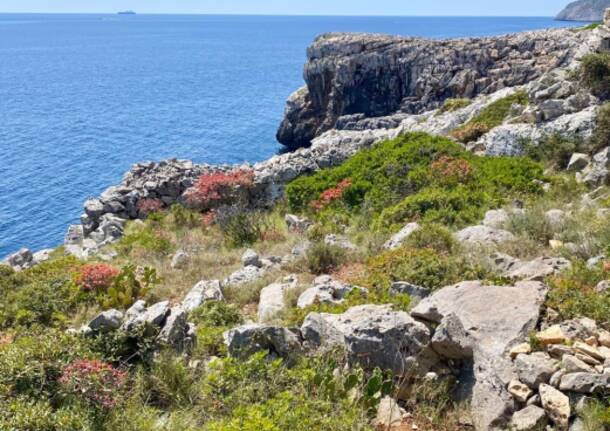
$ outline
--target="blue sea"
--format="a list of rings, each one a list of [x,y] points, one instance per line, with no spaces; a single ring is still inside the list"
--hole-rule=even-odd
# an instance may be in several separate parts
[[[275,139],[275,131],[281,119],[286,97],[303,84],[302,73],[306,48],[317,34],[332,31],[372,32],[438,38],[491,35],[535,29],[575,25],[546,18],[350,17],[190,16],[140,15],[0,15],[0,258],[24,246],[34,250],[60,245],[68,225],[78,220],[85,199],[97,195],[108,186],[120,182],[122,175],[135,162],[176,157],[211,163],[259,161],[273,155],[280,147]]]

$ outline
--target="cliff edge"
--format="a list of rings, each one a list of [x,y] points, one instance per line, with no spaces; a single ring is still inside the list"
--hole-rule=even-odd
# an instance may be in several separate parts
[[[567,5],[556,17],[557,20],[578,21],[600,21],[603,19],[605,10],[610,7],[610,0],[577,0]]]
[[[315,137],[335,127],[340,117],[357,114],[366,118],[387,116],[394,113],[417,114],[437,108],[448,98],[472,98],[482,94],[490,94],[507,87],[522,85],[538,78],[546,72],[569,63],[583,42],[583,34],[566,29],[518,33],[495,37],[436,40],[379,35],[335,33],[319,36],[308,49],[304,75],[306,86],[295,92],[288,100],[284,117],[277,134],[279,142],[291,149],[308,146]]]

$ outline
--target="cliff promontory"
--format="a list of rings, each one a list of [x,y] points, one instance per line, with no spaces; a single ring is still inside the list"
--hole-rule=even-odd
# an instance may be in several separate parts
[[[603,18],[605,10],[610,7],[610,0],[577,0],[567,5],[556,17],[557,20],[582,21],[601,21]]]
[[[439,107],[447,98],[472,98],[481,94],[490,94],[504,88],[526,84],[552,69],[568,64],[583,43],[584,35],[569,29],[529,32],[495,37],[448,40],[434,40],[362,34],[328,34],[320,36],[308,49],[304,75],[306,86],[295,92],[288,100],[283,121],[277,133],[278,141],[290,148],[308,146],[312,139],[335,126],[340,117],[357,114],[367,117],[380,117],[395,113],[416,114]]]

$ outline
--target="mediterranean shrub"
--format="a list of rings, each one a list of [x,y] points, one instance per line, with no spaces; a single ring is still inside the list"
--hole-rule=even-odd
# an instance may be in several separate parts
[[[334,202],[342,198],[345,191],[347,189],[352,185],[351,179],[344,179],[336,186],[328,189],[323,192],[318,200],[315,200],[310,204],[313,210],[319,211],[325,208],[330,205]]]
[[[322,240],[313,244],[306,253],[307,267],[310,272],[317,275],[328,274],[337,269],[345,262],[346,256],[345,250],[335,245],[326,244]]]
[[[64,393],[75,398],[83,401],[95,408],[107,410],[116,407],[121,402],[123,390],[127,380],[127,373],[99,360],[87,360],[83,359],[72,362],[64,368],[61,376],[58,381]]]
[[[416,249],[431,249],[440,254],[451,254],[458,250],[459,246],[452,232],[443,225],[435,223],[430,223],[422,226],[410,235],[404,243],[404,246]]]
[[[48,400],[40,401],[35,400],[25,397],[13,397],[4,401],[0,395],[0,430],[33,431],[94,431],[93,421],[89,416],[87,411],[76,406],[68,406],[56,408]]]
[[[590,139],[591,150],[595,152],[607,147],[610,142],[610,103],[607,103],[597,108],[595,127],[592,135]]]
[[[252,187],[254,183],[254,175],[253,171],[246,169],[242,169],[229,172],[220,172],[201,175],[195,184],[185,192],[186,201],[192,206],[202,210],[207,210],[215,208],[221,205],[228,205],[242,203],[247,196],[248,189]]]
[[[81,268],[77,283],[82,290],[86,292],[105,292],[111,285],[115,277],[119,274],[119,270],[111,265],[103,263],[98,263],[96,264],[89,264]]]
[[[99,299],[100,305],[106,309],[112,308],[127,309],[138,300],[146,297],[154,286],[160,282],[155,269],[147,267],[142,268],[138,268],[134,265],[126,265],[113,280],[112,284],[104,294],[100,295]]]
[[[137,206],[138,213],[141,218],[145,218],[151,214],[161,211],[164,207],[163,203],[160,199],[152,198],[145,198],[147,199],[142,199],[138,201]]]
[[[226,206],[214,211],[214,222],[220,229],[228,245],[235,247],[250,245],[262,239],[264,234],[268,227],[268,221],[266,216],[262,213],[258,211],[252,211],[234,206]]]
[[[590,90],[595,95],[603,99],[606,99],[610,97],[610,54],[604,53],[595,53],[585,55],[581,61],[581,69],[580,74],[582,84]]]
[[[239,324],[243,321],[239,312],[236,306],[228,304],[225,302],[212,301],[205,303],[191,313],[189,320],[196,324],[197,328],[197,342],[195,355],[207,357],[212,356],[222,356],[226,354],[226,348],[223,337],[224,332]]]
[[[560,169],[566,169],[571,157],[576,152],[590,152],[582,139],[553,134],[542,139],[537,145],[529,144],[525,146],[525,154],[532,159]]]
[[[472,99],[456,98],[448,98],[438,110],[436,115],[440,115],[449,112],[458,111],[456,110],[462,109],[472,104]]]
[[[527,94],[523,91],[519,91],[511,95],[496,101],[492,103],[481,111],[481,113],[467,123],[451,133],[459,142],[467,143],[475,140],[492,129],[502,124],[509,114],[513,104],[526,105],[529,103]]]

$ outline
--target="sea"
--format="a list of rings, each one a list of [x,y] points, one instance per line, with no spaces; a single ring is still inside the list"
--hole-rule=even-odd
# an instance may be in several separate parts
[[[557,21],[547,17],[335,17],[313,16],[89,15],[0,14],[0,258],[25,246],[35,251],[60,245],[68,225],[78,221],[85,199],[99,195],[106,187],[118,183],[133,163],[175,157],[210,163],[258,162],[277,153],[281,147],[274,138],[288,96],[303,84],[302,71],[307,47],[317,35],[327,32],[370,32],[436,38],[494,35],[536,29],[584,25]]]

